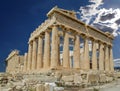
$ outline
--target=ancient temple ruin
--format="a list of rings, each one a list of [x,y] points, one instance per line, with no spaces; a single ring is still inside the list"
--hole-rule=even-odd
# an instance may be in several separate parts
[[[5,61],[6,61],[6,72],[11,73],[19,73],[23,71],[24,57],[23,55],[20,55],[18,50],[13,50],[8,56]]]
[[[53,70],[72,69],[90,71],[88,70],[108,71],[112,72],[114,71],[113,64],[112,44],[112,42],[114,38],[111,34],[107,32],[103,32],[88,25],[87,25],[79,20],[76,16],[76,12],[62,9],[55,7],[49,11],[47,15],[48,19],[35,29],[36,30],[31,33],[29,40],[28,45],[29,43],[28,49],[28,53],[25,53],[24,58],[24,65],[23,72],[30,73],[35,72],[39,72],[42,70]]]

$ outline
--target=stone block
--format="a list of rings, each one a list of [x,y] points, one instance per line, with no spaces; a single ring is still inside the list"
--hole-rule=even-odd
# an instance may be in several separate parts
[[[9,91],[13,91],[13,89],[11,88],[6,89]]]
[[[116,72],[118,73],[115,73],[115,77],[118,78],[120,78],[120,72]]]
[[[79,84],[82,83],[82,79],[80,75],[75,74],[74,77],[74,82],[75,84]]]
[[[106,77],[106,81],[108,82],[112,82],[113,81],[113,77]]]
[[[56,75],[57,81],[60,81],[62,77],[62,73],[60,72],[56,72],[55,77]]]
[[[73,82],[65,82],[65,84],[63,85],[68,86],[73,86]]]
[[[46,85],[45,83],[45,91],[53,91],[54,88],[55,87],[47,83]]]
[[[88,77],[88,82],[92,85],[96,85],[99,81],[99,75],[97,74],[89,74]]]
[[[44,91],[44,89],[45,89],[43,84],[37,84],[36,87],[36,91]]]
[[[87,80],[87,73],[83,73],[82,72],[81,77],[83,80]]]
[[[54,87],[54,91],[64,91],[64,88],[62,87]]]
[[[63,76],[62,79],[64,82],[73,82],[74,80],[74,76],[72,75],[70,76]]]
[[[100,77],[99,82],[101,83],[105,83],[106,81],[106,75],[104,74],[100,74]]]

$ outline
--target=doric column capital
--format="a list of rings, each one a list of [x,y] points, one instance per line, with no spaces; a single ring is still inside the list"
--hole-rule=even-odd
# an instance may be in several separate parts
[[[105,44],[101,41],[98,41],[99,44]]]
[[[97,42],[99,41],[93,38],[90,40],[93,42]]]
[[[82,37],[85,39],[83,40],[91,40],[91,37],[90,37],[86,35]],[[93,38],[93,40],[94,40],[94,39]]]
[[[27,43],[31,45],[33,42],[33,40],[32,40]]]
[[[41,38],[43,38],[43,35],[40,34],[38,37],[38,39]]]
[[[35,38],[34,37],[33,42],[36,41],[37,38]]]
[[[57,24],[53,24],[50,26],[51,28],[55,27],[59,27],[59,25]]]

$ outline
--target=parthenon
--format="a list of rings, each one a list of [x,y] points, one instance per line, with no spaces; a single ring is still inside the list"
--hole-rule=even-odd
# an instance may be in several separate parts
[[[35,29],[36,30],[31,33],[28,43],[28,53],[25,53],[24,58],[24,65],[23,72],[35,72],[43,70],[54,69],[54,70],[61,69],[73,69],[89,71],[89,70],[108,71],[112,72],[114,71],[113,62],[112,45],[113,47],[112,42],[114,38],[113,35],[107,32],[103,32],[84,23],[77,19],[76,12],[68,10],[61,9],[57,7],[54,7],[49,11],[47,15],[48,19]]]

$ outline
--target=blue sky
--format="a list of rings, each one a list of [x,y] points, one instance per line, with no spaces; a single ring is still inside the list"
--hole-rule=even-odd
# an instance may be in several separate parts
[[[31,32],[32,32],[47,18],[46,15],[49,10],[53,7],[57,5],[59,7],[65,9],[72,10],[76,11],[80,13],[80,7],[85,7],[86,5],[90,5],[92,4],[88,1],[90,0],[1,0],[0,3],[0,72],[5,70],[5,66],[4,61],[5,59],[12,50],[16,49],[20,50],[21,55],[22,54],[28,51],[28,45],[27,43]],[[106,9],[113,8],[120,8],[120,1],[118,0],[105,0],[104,5],[101,7],[103,8],[105,7]],[[115,52],[114,53],[114,57],[116,58],[120,58],[120,49],[119,47],[120,43],[118,44],[119,40],[120,42],[120,38],[119,36],[115,36],[116,40],[115,39],[114,44],[117,45],[113,48]]]

